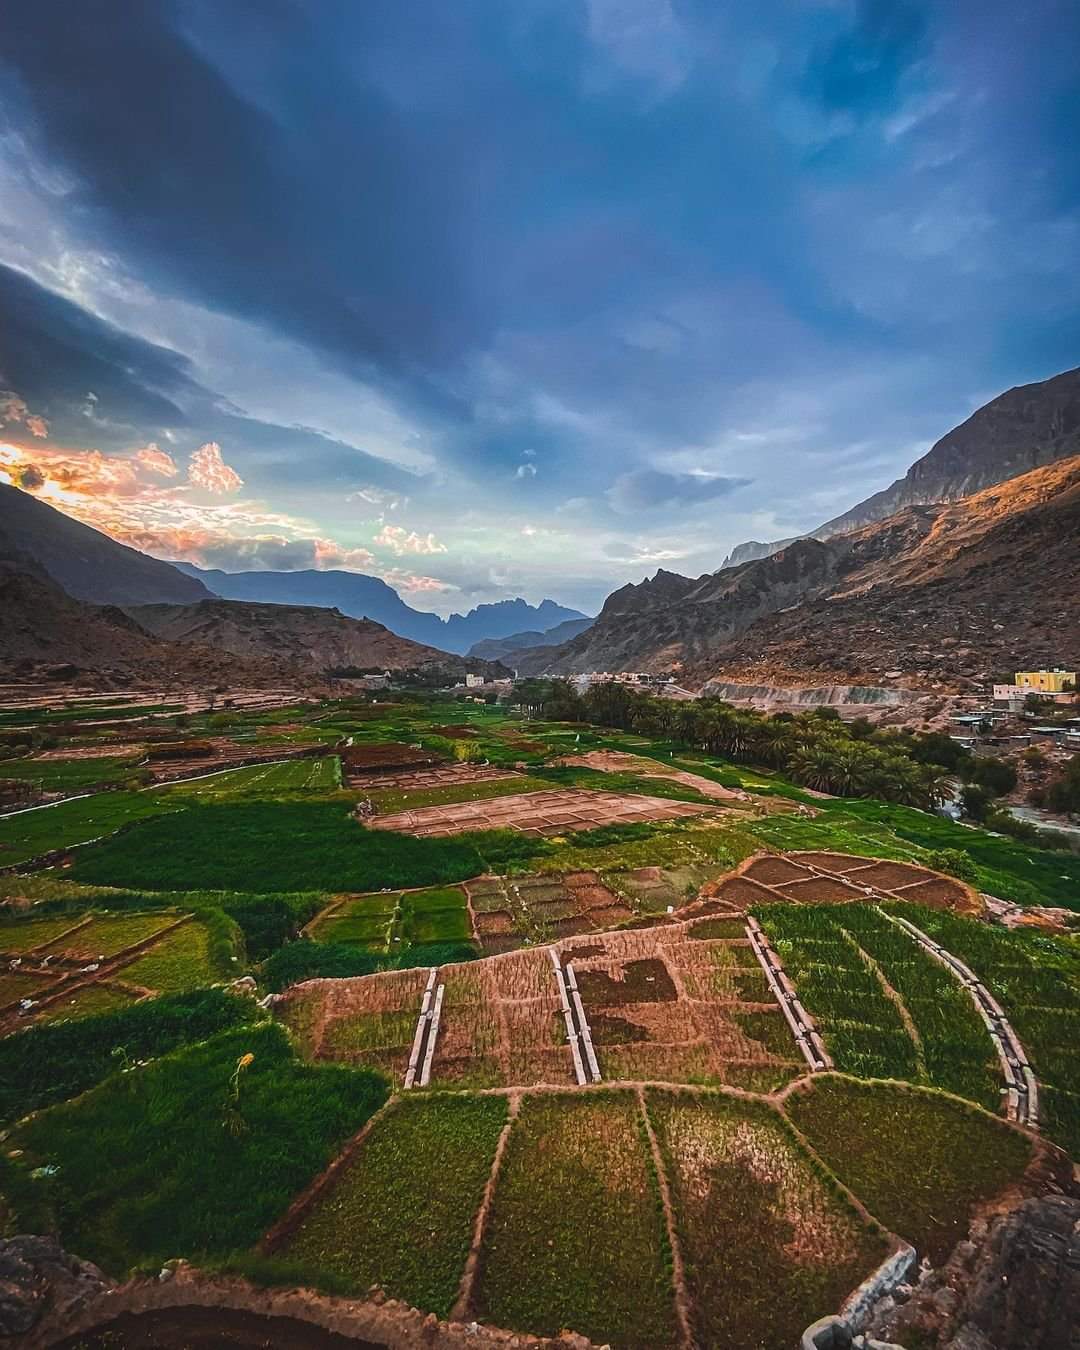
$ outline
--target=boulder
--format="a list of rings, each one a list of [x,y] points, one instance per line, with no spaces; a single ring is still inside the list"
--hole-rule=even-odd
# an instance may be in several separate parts
[[[96,1297],[111,1286],[111,1281],[95,1266],[65,1252],[54,1238],[24,1235],[0,1241],[0,1346],[9,1338],[12,1345],[32,1330],[47,1311],[61,1324],[85,1299]]]

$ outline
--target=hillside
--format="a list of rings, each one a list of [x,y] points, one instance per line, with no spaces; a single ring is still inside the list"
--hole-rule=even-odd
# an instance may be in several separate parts
[[[387,627],[400,636],[463,655],[478,641],[503,638],[526,630],[544,631],[566,620],[580,620],[586,616],[546,599],[535,607],[520,598],[478,606],[464,615],[453,613],[448,619],[409,607],[393,588],[379,578],[343,570],[306,570],[291,572],[255,571],[236,573],[201,569],[189,563],[177,563],[175,567],[204,584],[208,591],[223,598],[264,603],[332,608],[349,617],[370,619]]]
[[[810,536],[823,541],[889,517],[907,506],[952,501],[1030,470],[1080,453],[1080,367],[1040,382],[1013,388],[986,404],[944,436],[897,481],[811,532]],[[737,546],[724,561],[723,569],[767,556],[789,545],[791,539],[767,543],[752,541]]]
[[[502,673],[488,662],[466,662],[463,658],[399,637],[377,622],[345,616],[335,609],[251,603],[210,599],[194,605],[157,605],[129,607],[127,613],[147,632],[175,643],[203,645],[244,658],[315,672],[347,668],[393,670],[435,668],[462,675],[468,670]]]
[[[5,559],[0,560],[0,678],[24,680],[91,676],[100,686],[182,684],[203,688],[237,681],[254,684],[282,673],[270,662],[258,666],[208,647],[180,646],[150,636],[118,607],[89,605],[66,594],[42,571],[27,570]]]
[[[514,664],[512,659],[516,653],[534,648],[556,646],[577,636],[591,627],[593,620],[589,618],[567,620],[544,632],[529,631],[512,634],[504,638],[486,639],[476,643],[469,649],[467,656],[490,660],[510,659],[510,663]]]
[[[192,603],[211,595],[202,582],[161,561],[119,543],[15,487],[0,484],[0,554],[9,555],[15,553],[38,564],[69,596],[95,604]]]
[[[888,671],[897,671],[911,683],[960,682],[1023,666],[1076,659],[1080,637],[1080,459],[1079,455],[982,490],[956,503],[909,506],[882,521],[828,541],[799,539],[774,555],[692,580],[667,572],[611,595],[592,629],[566,644],[530,652],[520,664],[531,674],[610,669],[681,670],[684,683],[701,683],[722,671],[725,678],[758,682],[814,674],[832,679],[872,681]]]

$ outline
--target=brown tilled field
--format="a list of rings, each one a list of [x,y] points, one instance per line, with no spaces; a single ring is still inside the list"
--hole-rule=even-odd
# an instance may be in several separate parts
[[[419,836],[444,836],[468,831],[507,828],[534,835],[555,835],[593,828],[603,825],[674,819],[703,813],[715,809],[705,805],[637,795],[622,795],[576,789],[542,791],[478,801],[424,807],[373,817],[369,823],[380,829],[392,830]]]
[[[391,770],[372,772],[350,772],[348,778],[350,787],[358,789],[397,789],[405,791],[420,791],[520,777],[515,771],[494,766],[455,763],[429,768]]]

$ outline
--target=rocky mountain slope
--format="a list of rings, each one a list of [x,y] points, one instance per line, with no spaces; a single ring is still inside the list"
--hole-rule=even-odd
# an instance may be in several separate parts
[[[203,583],[172,566],[112,540],[106,535],[66,515],[18,488],[0,484],[0,553],[28,558],[40,566],[69,596],[95,604],[192,603],[211,595]]]
[[[345,616],[335,609],[251,603],[213,599],[193,605],[156,605],[128,607],[127,614],[145,631],[170,642],[207,647],[253,661],[266,661],[285,668],[315,672],[339,669],[437,669],[464,676],[466,670],[494,675],[503,673],[502,668],[483,661],[472,661],[399,637],[377,622]]]
[[[379,578],[353,572],[305,570],[293,572],[252,571],[237,573],[202,569],[186,563],[176,563],[178,569],[203,583],[208,591],[223,598],[265,603],[333,608],[347,616],[375,620],[400,636],[450,652],[465,653],[478,641],[501,638],[526,630],[545,630],[564,621],[585,618],[580,613],[547,599],[534,607],[521,598],[478,606],[465,614],[452,614],[448,619],[409,607],[393,588]]]
[[[89,605],[64,593],[47,574],[28,560],[0,559],[0,680],[66,679],[89,676],[102,688],[144,684],[213,688],[220,684],[257,685],[283,673],[274,663],[253,664],[209,647],[184,647],[152,637],[118,607]]]
[[[490,660],[506,660],[513,667],[515,654],[532,648],[555,646],[567,641],[585,631],[592,625],[593,620],[589,618],[567,620],[544,632],[536,631],[519,632],[503,638],[485,639],[474,644],[468,651],[467,656]]]
[[[955,503],[908,506],[884,520],[826,541],[799,539],[774,555],[692,580],[662,571],[650,580],[613,593],[591,630],[557,648],[531,650],[518,664],[525,672],[562,674],[590,670],[679,670],[682,684],[701,684],[713,676],[761,684],[816,676],[843,683],[878,683],[884,677],[918,685],[940,681],[957,683],[1054,661],[1073,662],[1080,652],[1080,454],[975,493]]]
[[[1041,382],[1013,388],[986,404],[943,437],[896,482],[811,532],[811,538],[825,540],[889,517],[906,506],[955,500],[1033,469],[1080,453],[1080,367]],[[791,539],[767,543],[752,541],[737,546],[724,561],[723,569],[767,556],[791,544]]]

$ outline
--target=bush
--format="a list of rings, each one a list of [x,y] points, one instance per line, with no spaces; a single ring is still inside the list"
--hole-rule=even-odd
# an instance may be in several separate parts
[[[1013,766],[1000,758],[988,756],[976,758],[970,771],[970,781],[980,787],[991,797],[1003,796],[1013,790],[1017,782],[1017,772]]]
[[[926,859],[926,865],[932,869],[955,877],[976,886],[979,880],[977,867],[969,855],[959,849],[945,848],[931,852]]]

